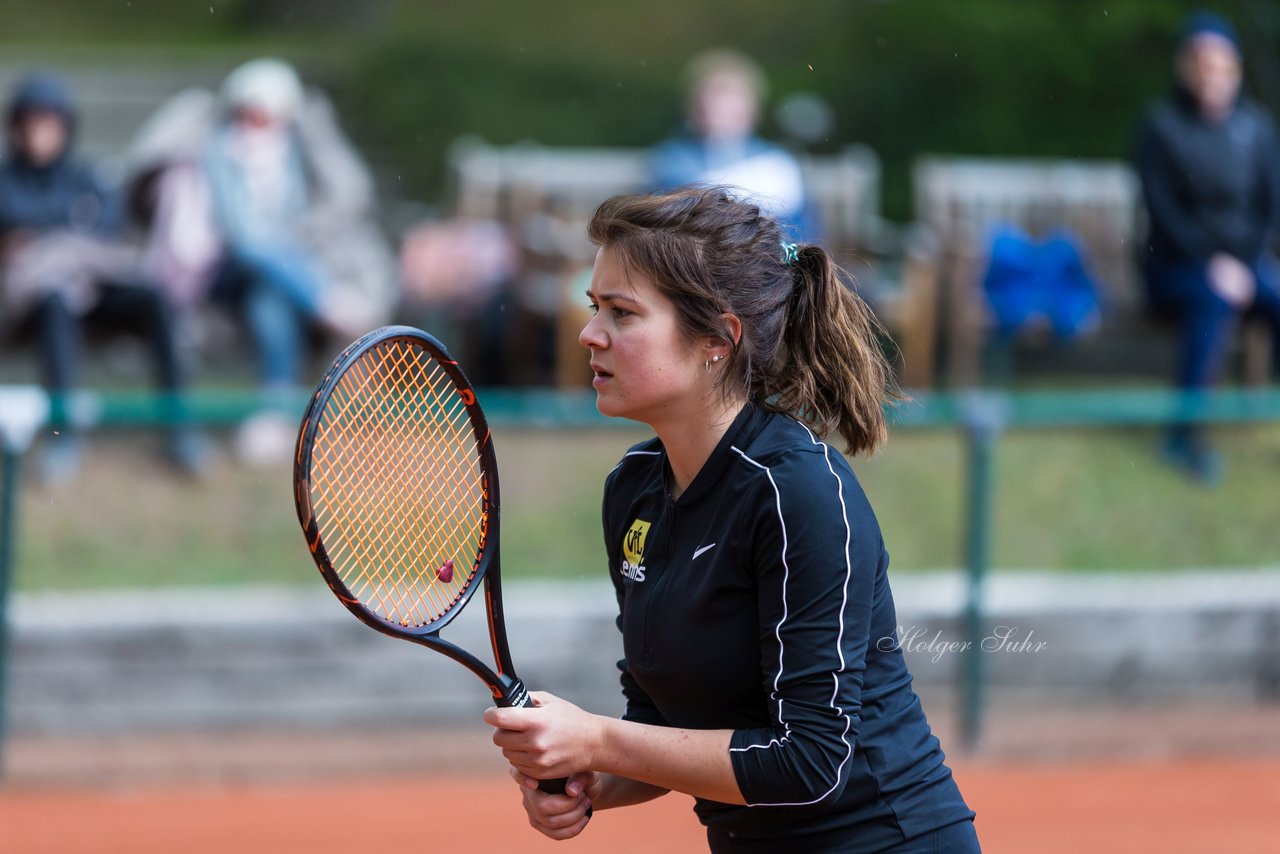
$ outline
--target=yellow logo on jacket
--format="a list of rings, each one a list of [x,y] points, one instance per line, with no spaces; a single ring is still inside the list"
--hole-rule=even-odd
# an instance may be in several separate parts
[[[624,557],[621,569],[623,576],[637,582],[643,582],[645,578],[644,554],[647,535],[652,523],[637,518],[632,524],[624,539],[623,548]]]

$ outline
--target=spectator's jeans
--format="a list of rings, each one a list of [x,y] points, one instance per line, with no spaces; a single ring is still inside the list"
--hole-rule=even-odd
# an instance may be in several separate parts
[[[241,315],[248,328],[256,349],[260,382],[266,390],[297,385],[309,327],[317,315],[321,278],[314,264],[301,252],[286,246],[239,248],[227,258],[215,279],[213,290],[214,299],[231,307]]]
[[[99,299],[90,311],[81,318],[72,311],[64,295],[55,290],[37,304],[31,316],[32,327],[37,337],[44,383],[51,392],[61,394],[72,390],[83,339],[82,322],[113,333],[122,332],[141,334],[148,341],[155,363],[157,383],[165,391],[175,395],[181,389],[182,379],[174,336],[174,324],[163,297],[153,288],[137,285],[111,284],[101,286]]]
[[[1256,294],[1252,305],[1242,311],[1217,295],[1209,284],[1206,263],[1153,264],[1146,272],[1150,303],[1155,310],[1178,323],[1181,345],[1176,380],[1179,387],[1189,390],[1203,390],[1209,388],[1221,377],[1233,335],[1242,316],[1257,314],[1270,325],[1274,343],[1280,345],[1280,283],[1275,262],[1264,256],[1251,265],[1256,281]],[[1276,355],[1280,357],[1280,346],[1276,346]]]

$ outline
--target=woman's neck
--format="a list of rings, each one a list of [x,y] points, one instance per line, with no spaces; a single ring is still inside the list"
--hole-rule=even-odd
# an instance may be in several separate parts
[[[672,473],[671,495],[673,499],[678,499],[693,481],[745,404],[744,400],[718,402],[695,417],[676,419],[664,423],[651,425],[663,444]]]

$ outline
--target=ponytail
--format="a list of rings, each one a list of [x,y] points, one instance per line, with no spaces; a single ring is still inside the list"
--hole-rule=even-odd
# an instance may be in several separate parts
[[[881,326],[864,300],[846,283],[843,272],[819,245],[801,245],[790,268],[794,285],[788,302],[783,345],[762,384],[763,399],[767,407],[793,416],[822,436],[839,433],[851,454],[873,451],[888,436],[883,404],[886,398],[896,397],[891,368],[880,346]]]

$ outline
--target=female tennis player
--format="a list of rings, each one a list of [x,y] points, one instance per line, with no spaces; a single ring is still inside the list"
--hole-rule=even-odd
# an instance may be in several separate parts
[[[591,714],[548,693],[534,693],[537,709],[492,708],[484,714],[521,790],[531,824],[548,837],[565,840],[584,831],[592,812],[647,801],[673,790],[692,795],[713,852],[978,852],[972,812],[964,802],[921,707],[896,639],[896,614],[886,574],[888,558],[874,514],[846,460],[821,437],[837,435],[850,453],[871,452],[886,436],[882,404],[893,393],[874,318],[821,246],[786,243],[776,222],[720,188],[610,199],[597,210],[588,230],[599,249],[588,296],[595,314],[579,337],[590,353],[600,412],[649,424],[657,437],[630,449],[607,478],[603,506],[605,544],[619,606],[625,658],[619,664],[626,710],[621,720]],[[569,777],[565,795],[543,794],[536,780]]]

